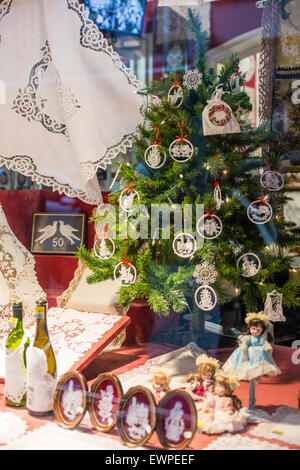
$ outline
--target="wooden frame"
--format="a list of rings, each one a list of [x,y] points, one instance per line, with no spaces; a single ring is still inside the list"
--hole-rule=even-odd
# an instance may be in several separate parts
[[[163,448],[171,450],[182,450],[186,448],[193,439],[197,430],[197,411],[193,400],[189,394],[182,390],[174,390],[167,393],[158,404],[157,409],[157,418],[156,431]],[[166,421],[173,419],[175,425],[172,431],[170,427],[166,432]],[[188,409],[188,414],[186,413],[184,409]],[[172,411],[174,411],[174,416],[172,417]],[[175,436],[176,429],[178,434]]]
[[[119,404],[123,395],[123,391],[121,383],[115,375],[108,373],[103,374],[99,374],[94,383],[92,384],[89,396],[89,403],[88,408],[91,422],[94,428],[99,431],[107,432],[113,428],[116,424]],[[104,415],[101,421],[100,404],[100,395],[102,395],[103,406],[105,406],[106,416]],[[108,386],[112,388],[112,390],[108,390]],[[113,391],[113,395],[109,397],[108,392],[110,396]],[[105,401],[105,394],[107,399]]]
[[[81,243],[85,243],[85,237],[86,215],[82,213],[69,214],[63,213],[34,213],[33,218],[31,244],[31,252],[38,254],[49,254],[72,255],[77,251]]]
[[[154,431],[156,424],[156,409],[155,400],[150,390],[143,386],[131,387],[122,398],[119,405],[117,423],[119,433],[124,443],[129,447],[135,447],[144,445],[150,438]],[[134,408],[138,408],[139,414],[135,420]],[[145,411],[145,406],[148,410],[147,417]],[[143,418],[147,418],[147,423]],[[129,415],[130,406],[131,408],[131,412]],[[128,418],[130,415],[130,421]]]
[[[57,384],[54,395],[54,412],[58,425],[66,429],[72,429],[79,425],[83,418],[87,409],[88,401],[88,387],[85,379],[83,375],[77,371],[70,371],[63,375]],[[70,394],[69,400],[69,407],[67,411],[62,402],[65,394]],[[81,403],[74,401],[76,400],[80,400],[80,396],[78,393],[81,391],[82,396]],[[73,388],[75,382],[75,391]],[[65,400],[67,400],[67,396],[65,396]],[[78,413],[76,408],[79,408]]]

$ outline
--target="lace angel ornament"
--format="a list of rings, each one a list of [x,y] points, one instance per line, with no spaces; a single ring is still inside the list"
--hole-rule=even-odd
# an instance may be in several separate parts
[[[166,438],[171,441],[178,442],[181,437],[185,427],[183,418],[184,412],[182,408],[182,403],[178,401],[174,405],[170,412],[170,414],[165,421]]]
[[[287,320],[283,314],[282,299],[282,294],[279,293],[275,290],[271,291],[273,292],[267,294],[267,297],[264,306],[264,311],[265,315],[267,315],[272,322],[282,322]]]

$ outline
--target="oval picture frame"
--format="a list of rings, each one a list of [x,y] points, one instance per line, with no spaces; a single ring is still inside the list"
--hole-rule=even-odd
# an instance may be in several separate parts
[[[154,397],[150,390],[142,386],[137,386],[135,387],[131,387],[122,398],[119,405],[117,424],[119,433],[124,443],[129,447],[135,447],[144,445],[149,440],[153,433],[156,425],[156,406]],[[138,412],[138,416],[134,413]]]
[[[64,374],[57,384],[54,394],[54,405],[53,409],[58,425],[66,429],[73,429],[80,424],[86,412],[88,404],[88,388],[86,380],[80,372],[73,370],[75,371],[70,371]]]
[[[157,418],[156,431],[161,444],[165,449],[174,450],[183,450],[190,444],[194,437],[197,430],[197,411],[192,397],[186,392],[182,390],[172,390],[165,395],[159,403],[157,407]]]
[[[108,373],[99,374],[95,381],[92,385],[90,391],[90,396],[88,408],[90,419],[93,426],[96,430],[103,432],[108,432],[116,425],[119,405],[121,399],[123,395],[123,391],[121,383],[115,375]]]

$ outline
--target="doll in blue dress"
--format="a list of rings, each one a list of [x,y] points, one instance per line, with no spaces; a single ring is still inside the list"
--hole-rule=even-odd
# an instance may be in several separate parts
[[[272,346],[266,339],[265,334],[267,326],[270,321],[269,317],[262,312],[257,313],[251,313],[247,314],[245,321],[247,325],[247,332],[239,337],[239,346],[230,356],[223,366],[223,371],[235,374],[239,380],[252,381],[258,382],[263,375],[271,376],[275,376],[281,373],[272,356]]]

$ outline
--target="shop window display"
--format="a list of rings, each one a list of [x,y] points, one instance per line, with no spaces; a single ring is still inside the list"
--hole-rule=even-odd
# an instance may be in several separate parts
[[[51,448],[71,447],[66,433],[74,432],[79,448],[112,449],[142,450],[259,449],[300,449],[298,398],[299,389],[300,301],[299,172],[300,0],[267,0],[263,2],[216,0],[179,1],[137,0],[115,2],[96,0],[33,1],[3,0],[0,4],[0,61],[2,65],[0,111],[0,205],[3,223],[0,227],[0,300],[1,326],[0,387],[15,399],[1,402],[0,416],[8,430],[21,416],[20,433],[0,435],[2,449],[40,449],[35,433],[41,428],[41,436],[56,435],[48,420],[57,423],[57,436]],[[45,250],[38,249],[30,243],[42,234],[33,219],[36,213],[75,221],[81,217],[88,222],[80,228],[70,225],[64,234],[61,223],[51,225]],[[47,249],[58,242],[76,244],[76,249]],[[22,341],[15,342],[21,323]],[[26,414],[16,415],[16,408],[23,408]],[[42,391],[33,398],[37,386]],[[29,20],[19,22],[21,14]],[[15,53],[7,52],[10,43]]]

